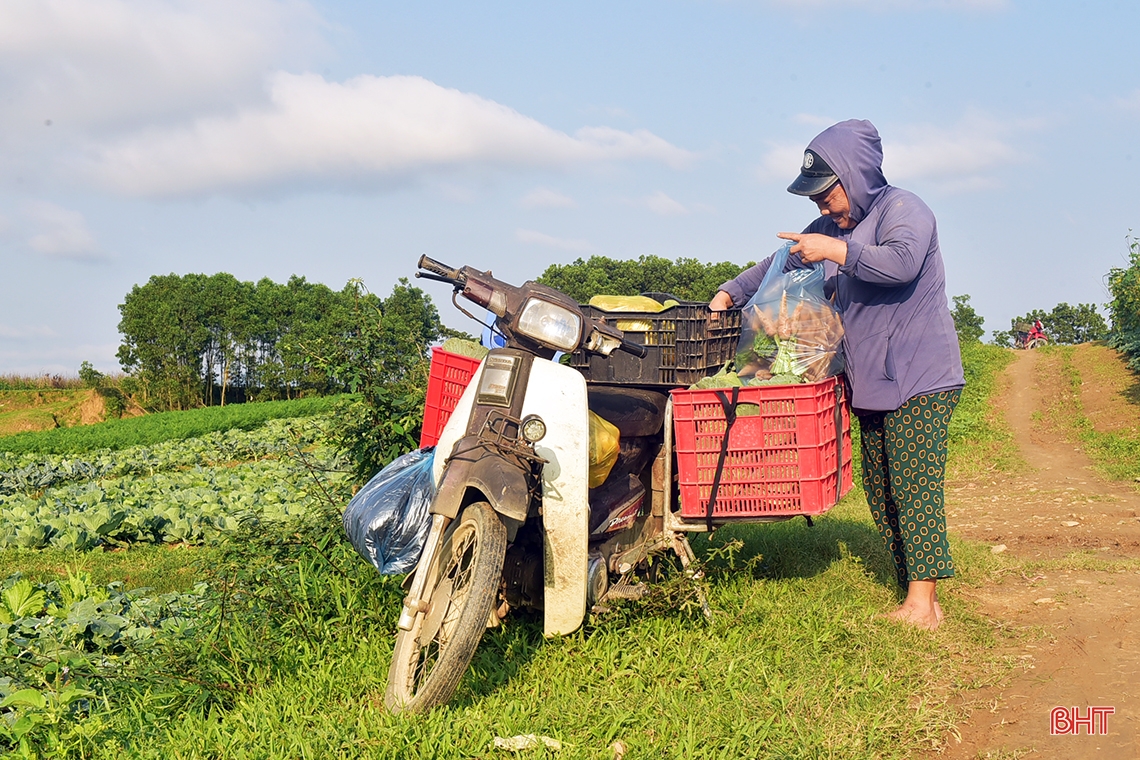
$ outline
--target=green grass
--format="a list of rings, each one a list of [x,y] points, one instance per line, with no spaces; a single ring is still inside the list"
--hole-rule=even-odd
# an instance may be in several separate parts
[[[158,549],[80,556],[46,552],[27,564],[33,553],[13,553],[0,569],[18,568],[46,581],[79,567],[98,581],[129,573],[133,585],[155,585],[150,578],[176,577],[164,590],[184,590],[196,577],[210,580],[215,605],[193,650],[161,648],[111,678],[112,710],[63,726],[57,738],[69,756],[181,758],[237,757],[432,758],[491,757],[493,738],[533,733],[559,739],[563,750],[527,752],[526,757],[597,758],[617,739],[629,746],[627,757],[904,758],[937,747],[961,714],[955,695],[997,681],[1013,665],[992,653],[1007,632],[978,615],[954,591],[957,580],[943,583],[948,622],[933,636],[879,618],[899,601],[889,564],[861,497],[853,493],[812,527],[798,519],[777,524],[733,526],[695,544],[699,555],[709,557],[707,587],[715,619],[707,624],[690,603],[691,582],[678,575],[655,585],[653,596],[595,619],[575,635],[544,641],[538,619],[517,614],[501,629],[488,632],[454,700],[426,716],[390,716],[381,704],[401,592],[397,579],[381,578],[348,547],[334,518],[314,522],[289,535],[253,534],[211,551]],[[1003,558],[951,538],[961,574],[972,579],[998,572]],[[719,549],[729,542],[740,542],[735,553]]]
[[[70,573],[88,572],[93,583],[103,585],[120,580],[130,589],[147,588],[157,593],[187,590],[200,579],[202,564],[209,564],[217,550],[208,546],[175,545],[140,545],[129,550],[95,551],[28,550],[14,549],[0,551],[0,579],[16,573],[36,583],[47,583],[66,579]]]
[[[65,377],[58,375],[26,376],[7,374],[9,375],[0,375],[0,391],[59,389],[81,389],[85,387],[83,382],[77,377]]]
[[[184,411],[158,413],[134,418],[112,420],[93,425],[18,434],[0,438],[0,450],[14,453],[61,454],[79,454],[105,448],[115,450],[135,446],[149,445],[170,440],[181,440],[201,436],[207,433],[235,429],[252,429],[272,419],[310,416],[331,411],[339,397],[320,397],[307,399],[239,404]]]
[[[1024,464],[1009,429],[1000,414],[991,407],[990,400],[997,390],[998,376],[1014,358],[1013,352],[1007,349],[974,341],[961,344],[966,384],[958,405],[953,414],[949,430],[949,457],[947,467],[947,478],[954,479],[975,477],[988,471],[1013,472]]]
[[[1081,399],[1081,384],[1086,381],[1095,382],[1093,367],[1084,368],[1074,361],[1075,346],[1054,346],[1047,349],[1045,355],[1057,362],[1063,383],[1062,392],[1053,398],[1048,399],[1044,414],[1048,417],[1050,425],[1066,433],[1083,444],[1086,453],[1102,475],[1112,480],[1140,481],[1140,437],[1134,433],[1108,432],[1097,431],[1085,415]],[[1140,418],[1140,403],[1133,399],[1134,419]]]
[[[93,394],[89,389],[71,389],[0,390],[0,437],[27,431],[41,431],[63,426],[67,427],[79,424],[81,415],[81,406],[84,400]]]
[[[617,739],[628,745],[627,758],[904,758],[937,746],[959,715],[951,700],[960,690],[991,682],[1009,665],[977,654],[996,643],[994,628],[951,592],[943,598],[951,621],[932,636],[878,618],[898,601],[862,499],[850,497],[810,529],[802,519],[767,526],[737,526],[714,537],[715,546],[733,539],[743,544],[731,564],[722,551],[709,566],[708,591],[715,619],[710,623],[678,603],[690,582],[678,577],[655,586],[655,596],[598,618],[574,635],[546,641],[537,620],[519,615],[486,636],[453,702],[425,716],[390,716],[381,705],[401,589],[393,579],[381,579],[340,541],[325,544],[315,535],[279,555],[268,545],[231,546],[229,556],[213,556],[213,577],[229,577],[234,601],[229,620],[181,673],[205,686],[180,685],[180,700],[145,693],[111,714],[86,747],[93,757],[205,758],[210,757],[459,758],[495,756],[493,738],[533,733],[559,739],[562,751],[535,750],[524,757],[593,758],[613,756],[606,748]],[[213,685],[224,672],[228,686]]]

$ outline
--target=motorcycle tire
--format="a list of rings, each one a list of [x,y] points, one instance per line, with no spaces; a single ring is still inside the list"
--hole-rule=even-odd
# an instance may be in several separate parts
[[[1028,342],[1026,346],[1027,349],[1034,349],[1048,345],[1048,341],[1045,339],[1033,339]]]
[[[452,697],[480,642],[499,589],[507,540],[504,524],[487,502],[477,502],[468,506],[446,532],[429,574],[425,592],[429,607],[424,614],[418,615],[411,631],[398,630],[385,695],[385,704],[391,712],[421,713],[445,703]]]

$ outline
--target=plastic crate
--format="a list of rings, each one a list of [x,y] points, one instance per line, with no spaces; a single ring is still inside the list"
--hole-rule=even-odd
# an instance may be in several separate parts
[[[738,415],[729,435],[729,443],[713,513],[716,518],[766,517],[823,514],[853,487],[849,408],[843,400],[843,383],[839,377],[809,384],[748,387],[740,389],[737,405],[751,404],[759,407],[759,415]],[[672,390],[675,447],[680,488],[680,515],[685,518],[705,518],[726,426],[724,410],[715,390]],[[836,422],[836,403],[840,412],[839,437]],[[720,389],[731,400],[731,389]]]
[[[579,351],[572,354],[571,365],[580,371],[588,382],[667,386],[673,387],[689,385],[715,372],[735,355],[741,332],[741,312],[737,309],[719,312],[717,321],[710,321],[710,310],[707,303],[685,302],[661,312],[610,312],[586,305],[581,307],[586,316],[614,325],[623,330],[626,340],[645,346],[648,350],[647,357],[640,358],[623,351],[616,351],[607,358]],[[627,329],[632,322],[637,329]]]
[[[481,361],[481,360],[446,351],[437,347],[432,349],[432,355],[420,441],[420,448],[436,445],[440,435]]]

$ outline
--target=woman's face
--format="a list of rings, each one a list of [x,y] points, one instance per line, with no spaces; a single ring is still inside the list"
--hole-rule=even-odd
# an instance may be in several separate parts
[[[832,188],[824,192],[809,197],[818,207],[821,215],[828,216],[833,220],[840,229],[846,230],[854,228],[857,224],[850,216],[850,205],[848,197],[841,183],[837,182]]]

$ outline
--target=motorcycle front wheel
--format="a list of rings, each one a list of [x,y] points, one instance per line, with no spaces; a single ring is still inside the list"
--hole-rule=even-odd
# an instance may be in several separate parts
[[[506,529],[488,502],[470,504],[447,531],[429,573],[424,593],[428,603],[427,612],[418,616],[410,631],[398,630],[385,695],[385,704],[391,712],[423,712],[448,701],[454,693],[477,648],[498,593],[506,547]]]

